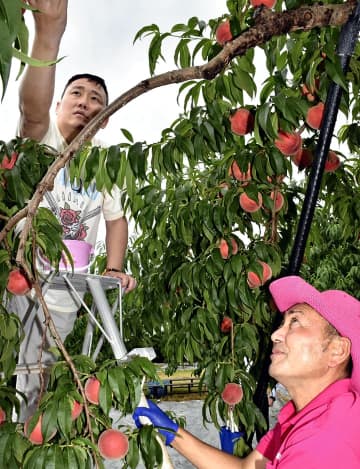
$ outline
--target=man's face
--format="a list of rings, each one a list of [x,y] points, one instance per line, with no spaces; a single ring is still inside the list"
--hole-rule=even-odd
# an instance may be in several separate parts
[[[328,323],[312,308],[306,304],[298,304],[289,309],[285,314],[282,325],[272,334],[273,348],[271,356],[271,364],[269,370],[270,375],[286,386],[301,384],[306,386],[306,381],[312,381],[324,376],[328,370],[329,360],[329,338],[326,333],[326,326]]]
[[[81,78],[72,82],[66,89],[60,102],[58,102],[56,107],[57,121],[58,126],[62,134],[68,143],[87,125],[89,121],[103,109],[106,105],[106,95],[104,90],[101,85],[85,78]],[[102,125],[105,127],[106,123]]]

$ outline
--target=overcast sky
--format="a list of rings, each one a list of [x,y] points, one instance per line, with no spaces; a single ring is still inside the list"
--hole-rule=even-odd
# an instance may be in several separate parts
[[[220,16],[226,12],[226,0],[102,0],[69,0],[68,23],[61,47],[60,56],[65,56],[64,60],[57,65],[57,77],[55,99],[58,99],[65,83],[70,76],[77,73],[88,72],[103,76],[107,83],[111,101],[149,75],[147,55],[149,40],[144,39],[133,44],[133,39],[136,33],[141,27],[154,23],[159,25],[161,31],[168,31],[175,23],[186,22],[191,16],[197,16],[205,21]],[[166,127],[178,116],[179,110],[176,103],[176,91],[179,85],[172,85],[148,92],[127,105],[112,117],[107,128],[97,135],[110,144],[119,142],[123,138],[119,131],[122,126],[133,132],[135,140],[145,140],[149,142],[158,140],[161,130]],[[18,84],[15,80],[18,70],[18,62],[13,61],[12,74],[4,100],[0,105],[0,139],[6,141],[14,137],[18,117],[17,102]],[[172,54],[168,53],[168,63],[161,65],[161,72],[173,69]],[[32,30],[32,17],[30,12],[26,12],[26,20],[28,27]]]

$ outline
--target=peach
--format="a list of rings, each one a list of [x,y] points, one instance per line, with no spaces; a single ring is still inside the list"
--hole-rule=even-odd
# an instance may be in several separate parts
[[[244,192],[240,195],[239,200],[239,202],[242,209],[247,212],[252,213],[256,212],[257,211],[261,208],[262,204],[262,196],[260,192],[258,192],[258,201],[252,199]]]
[[[82,404],[75,400],[74,399],[71,414],[71,418],[72,420],[76,420],[80,415],[83,409],[83,405]]]
[[[9,273],[8,281],[6,287],[9,292],[16,295],[24,295],[28,293],[31,289],[31,284],[26,277],[20,270],[16,268]]]
[[[333,172],[339,168],[341,164],[340,158],[339,157],[334,151],[330,150],[328,154],[327,159],[325,163],[325,167],[324,170],[326,172]]]
[[[118,430],[114,429],[109,429],[102,432],[98,440],[98,446],[100,454],[103,458],[112,460],[124,458],[128,452],[129,448],[129,444],[128,437],[122,432]]]
[[[313,152],[309,149],[305,148],[301,148],[296,154],[291,156],[291,159],[295,165],[299,167],[299,170],[303,170],[304,168],[311,167],[314,157]]]
[[[240,384],[234,383],[227,383],[225,386],[223,392],[222,390],[221,396],[224,402],[229,405],[233,405],[237,404],[242,401],[243,395],[243,390]]]
[[[262,266],[263,269],[261,279],[255,272],[249,271],[247,277],[247,282],[250,288],[254,289],[259,287],[265,284],[272,276],[272,270],[270,266],[265,262],[261,261],[258,261]]]
[[[316,129],[320,129],[323,118],[325,105],[321,102],[318,103],[318,104],[309,108],[306,117],[306,122],[311,128]]]
[[[238,251],[238,246],[236,240],[232,237],[230,241],[231,243],[231,251],[230,251],[228,243],[225,239],[221,239],[219,244],[220,254],[223,259],[228,259],[231,255],[235,255]]]
[[[272,191],[270,195],[270,197],[273,201],[274,202],[274,206],[275,212],[279,212],[283,207],[284,203],[284,197],[281,192],[277,191]]]
[[[240,135],[242,136],[248,133],[253,131],[254,127],[254,117],[252,113],[248,109],[244,108],[238,108],[229,118],[231,125],[231,129],[236,135]]]
[[[241,171],[236,161],[234,160],[231,165],[229,169],[229,175],[236,179],[237,180],[243,183],[242,186],[246,186],[249,180],[250,181],[251,179],[251,166],[249,162],[248,167],[248,168],[246,172]]]
[[[221,332],[223,333],[227,333],[231,331],[233,324],[231,317],[225,316],[224,317],[222,320],[220,327]]]
[[[25,421],[24,426],[24,433],[27,438],[34,444],[39,445],[43,444],[44,440],[44,438],[42,432],[42,416],[41,414],[35,426],[30,434],[29,433],[29,424],[32,417],[30,417]],[[56,434],[56,430],[54,430],[49,439],[49,440],[53,438]]]
[[[101,384],[99,380],[95,377],[91,377],[86,381],[84,389],[85,395],[87,399],[90,403],[98,405],[99,403],[99,398],[100,386]]]
[[[302,146],[302,139],[299,133],[295,132],[287,132],[280,130],[278,134],[278,138],[274,141],[275,146],[286,156],[294,155],[299,151]]]
[[[268,8],[273,8],[276,2],[276,0],[250,0],[250,4],[254,7],[259,7],[262,5],[263,5]]]
[[[6,413],[0,406],[0,425],[6,421]]]
[[[17,160],[18,156],[19,155],[15,152],[13,152],[10,158],[6,155],[4,156],[0,166],[1,169],[6,169],[11,170],[14,166]]]
[[[215,37],[216,35],[216,40],[218,44],[223,45],[227,42],[231,40],[232,40],[233,37],[231,31],[230,25],[230,21],[226,20],[219,25],[216,30]]]

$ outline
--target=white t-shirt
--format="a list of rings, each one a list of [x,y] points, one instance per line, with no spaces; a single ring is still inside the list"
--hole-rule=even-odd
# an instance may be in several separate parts
[[[97,191],[94,182],[85,190],[81,183],[76,187],[71,185],[67,168],[63,168],[57,175],[54,181],[54,187],[52,191],[45,194],[40,206],[48,208],[54,213],[62,225],[65,239],[83,240],[95,246],[101,215],[108,221],[119,219],[125,215],[121,203],[121,190],[115,185],[111,193]],[[66,312],[76,311],[81,305],[69,292],[49,289],[45,295],[45,299],[50,309]],[[49,145],[60,152],[66,149],[67,145],[55,122],[51,121],[48,131],[40,143]],[[95,146],[104,146],[99,139],[94,138],[91,143]]]
[[[40,206],[48,208],[54,213],[63,226],[64,238],[69,239],[83,240],[93,245],[95,245],[101,213],[106,221],[115,220],[125,215],[121,203],[121,190],[115,185],[110,195],[108,192],[100,192],[96,190],[95,182],[85,190],[81,184],[71,184],[67,168],[63,168],[57,175],[54,181],[54,187],[52,191],[46,193]],[[61,152],[67,147],[67,145],[58,128],[55,122],[51,122],[48,131],[40,143],[49,145]],[[93,138],[92,142],[94,146],[103,146],[101,140]]]

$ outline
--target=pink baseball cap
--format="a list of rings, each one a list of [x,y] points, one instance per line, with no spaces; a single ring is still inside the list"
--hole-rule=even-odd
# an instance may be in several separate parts
[[[306,303],[313,308],[336,329],[341,335],[350,339],[351,343],[351,354],[353,365],[351,380],[353,386],[356,391],[360,393],[360,301],[343,291],[339,290],[328,290],[321,292],[298,276],[287,276],[272,282],[269,287],[272,296],[280,312],[283,313],[296,304]]]

